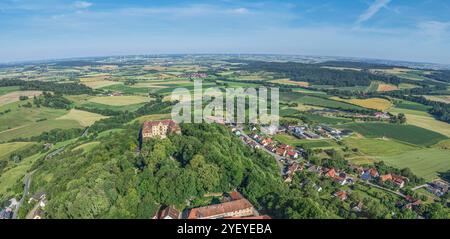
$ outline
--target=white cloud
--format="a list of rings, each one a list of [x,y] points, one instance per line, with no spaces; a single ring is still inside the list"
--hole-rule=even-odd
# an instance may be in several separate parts
[[[366,11],[359,16],[356,22],[358,24],[360,24],[370,19],[379,12],[382,8],[387,6],[391,1],[392,0],[374,0],[376,1],[372,3]]]
[[[236,14],[245,14],[249,13],[249,10],[246,8],[235,8],[237,9],[233,9],[229,12]]]
[[[425,22],[421,22],[418,24],[418,28],[424,33],[431,36],[438,37],[439,37],[449,32],[450,30],[450,22],[431,21],[427,21]]]
[[[90,7],[94,4],[93,3],[84,1],[76,1],[73,5],[75,8],[80,9],[85,9]]]

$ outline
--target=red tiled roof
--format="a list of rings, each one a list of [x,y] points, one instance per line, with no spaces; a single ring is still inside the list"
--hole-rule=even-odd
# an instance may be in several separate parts
[[[253,206],[247,199],[243,198],[238,200],[227,202],[221,204],[213,205],[197,208],[191,209],[190,213],[189,211],[188,219],[195,219],[208,218],[221,215],[246,209],[252,208]]]
[[[334,195],[340,199],[343,200],[345,200],[347,196],[347,193],[344,191],[339,191],[334,194]]]
[[[234,191],[230,193],[230,196],[233,201],[236,200],[243,199],[243,197],[239,192],[235,191]]]
[[[374,168],[371,168],[369,171],[370,175],[373,177],[374,177],[378,175],[378,171]]]
[[[161,210],[160,217],[158,218],[162,219],[166,217],[167,216],[168,216],[174,219],[178,219],[180,214],[180,212],[174,208],[172,207],[166,207],[162,212]]]
[[[386,174],[388,175],[384,175],[380,176],[381,181],[383,182],[387,181],[391,181],[393,178],[391,174]]]
[[[327,171],[326,176],[334,178],[336,176],[336,172],[335,169],[331,169]]]

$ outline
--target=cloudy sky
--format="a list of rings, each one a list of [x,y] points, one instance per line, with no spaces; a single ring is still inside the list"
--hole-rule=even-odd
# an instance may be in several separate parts
[[[443,63],[450,64],[450,1],[446,0],[264,0],[260,1],[230,0],[119,0],[88,0],[84,1],[62,0],[0,0],[0,62],[71,57],[134,54],[181,53],[265,53],[363,57],[373,58]]]

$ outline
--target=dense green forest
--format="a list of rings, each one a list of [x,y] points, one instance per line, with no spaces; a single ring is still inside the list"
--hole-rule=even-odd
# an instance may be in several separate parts
[[[372,74],[366,71],[342,70],[337,70],[324,68],[319,65],[297,63],[291,62],[281,63],[283,62],[272,62],[250,61],[245,61],[241,63],[246,63],[240,69],[252,72],[265,71],[277,73],[296,81],[305,81],[310,83],[313,85],[330,85],[338,87],[369,86],[372,81],[380,81],[397,85],[401,83],[403,79],[393,76],[388,76]]]
[[[430,75],[427,75],[427,77],[429,77],[438,81],[447,82],[449,83],[450,81],[450,70],[442,70],[440,71],[434,72]]]
[[[396,66],[381,64],[369,63],[365,62],[351,61],[329,61],[317,64],[317,65],[323,66],[334,67],[355,68],[360,69],[391,69]]]
[[[92,89],[84,85],[77,83],[65,83],[49,82],[33,80],[34,81],[28,81],[13,79],[4,79],[0,81],[0,87],[11,86],[20,86],[22,90],[37,90],[46,91],[64,94],[70,95],[89,94],[93,93]]]

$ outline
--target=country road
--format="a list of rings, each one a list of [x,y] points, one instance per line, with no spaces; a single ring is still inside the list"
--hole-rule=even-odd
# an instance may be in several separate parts
[[[65,147],[62,147],[48,154],[45,158],[45,160],[46,160],[53,157],[54,156],[60,153],[64,150]]]
[[[414,191],[417,190],[421,188],[427,187],[429,185],[427,184],[422,184],[424,185],[420,185],[411,189]]]
[[[18,214],[19,210],[25,199],[28,193],[31,182],[31,179],[32,175],[36,170],[27,174],[24,179],[24,191],[22,197],[16,207],[13,213],[12,219],[17,219]]]
[[[407,196],[399,192],[391,190],[392,189],[385,188],[380,186],[363,180],[359,180],[359,181],[367,184],[373,187],[379,188],[379,189],[390,192],[399,196],[403,198],[407,198],[405,197]]]
[[[280,174],[282,175],[284,174],[284,170],[285,166],[284,165],[281,161],[281,159],[284,159],[284,157],[278,155],[268,150],[243,132],[243,130],[240,130],[242,136],[243,136],[259,145],[261,149],[262,149],[266,152],[273,156],[276,160],[276,162],[280,169]]]
[[[16,207],[13,213],[12,219],[17,219],[19,210],[25,199],[28,194],[30,185],[31,183],[32,176],[36,170],[33,171],[25,175],[24,182],[24,189],[22,197]],[[62,147],[48,154],[45,158],[45,160],[46,160],[60,153],[64,150],[65,147]]]

